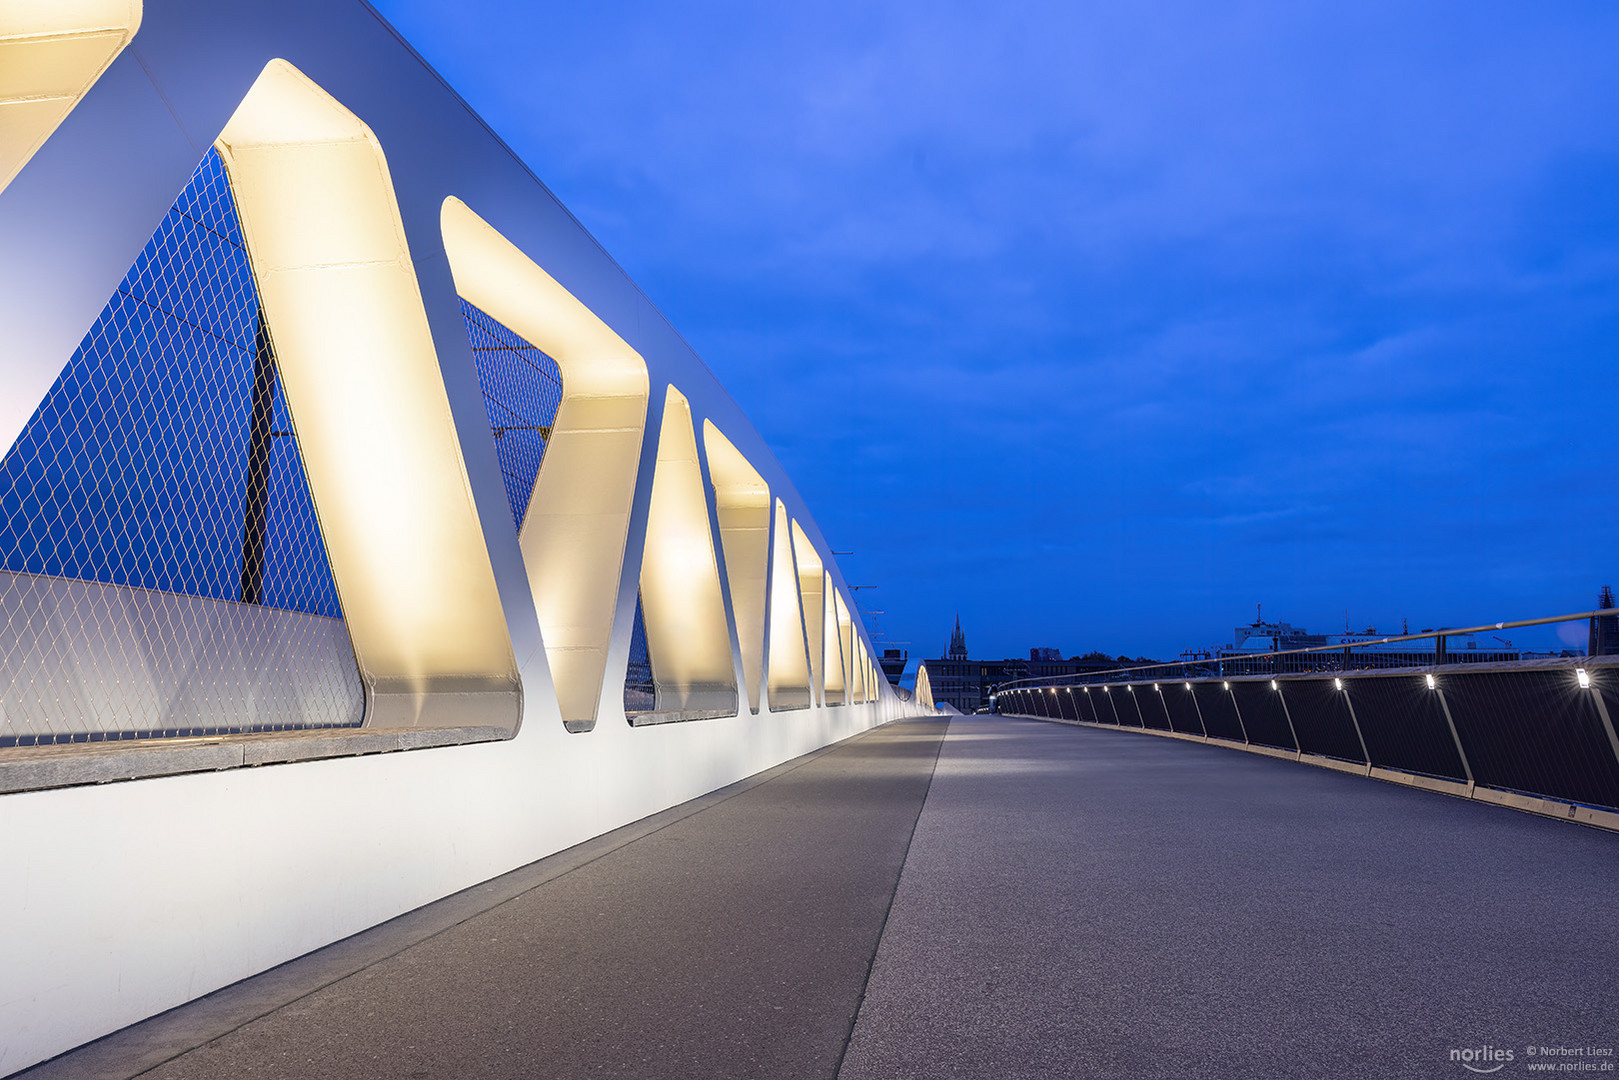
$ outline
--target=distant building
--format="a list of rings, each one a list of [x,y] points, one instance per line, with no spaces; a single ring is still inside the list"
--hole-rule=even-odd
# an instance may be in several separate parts
[[[935,705],[949,704],[964,713],[971,713],[980,707],[981,694],[980,689],[981,681],[975,662],[970,660],[958,613],[946,655],[936,660],[926,660]]]
[[[1371,645],[1386,637],[1407,635],[1403,627],[1399,634],[1386,634],[1370,626],[1359,632],[1315,634],[1286,622],[1267,622],[1258,617],[1254,623],[1234,628],[1232,643],[1203,650],[1188,650],[1180,656],[1184,662],[1219,660],[1219,669],[1227,673],[1243,673],[1251,668],[1244,661],[1263,654],[1293,650],[1345,648],[1350,661],[1344,665],[1344,653],[1326,651],[1263,661],[1261,670],[1324,670],[1347,666],[1353,668],[1372,668],[1417,666],[1437,660],[1446,663],[1497,663],[1535,657],[1501,638],[1480,643],[1477,635],[1446,635],[1442,640],[1431,637]],[[1615,620],[1615,648],[1619,651],[1619,620]],[[1444,628],[1424,628],[1424,633]]]
[[[1310,633],[1302,627],[1295,627],[1285,622],[1267,622],[1257,619],[1255,623],[1234,628],[1232,644],[1228,650],[1236,654],[1269,652],[1322,646],[1332,644],[1327,635]],[[1376,631],[1368,629],[1367,633],[1375,635]]]
[[[891,685],[898,686],[908,663],[908,650],[903,651],[895,648],[885,648],[878,662]]]
[[[1096,655],[1083,659],[1077,658],[1063,659],[1059,649],[1048,647],[1031,647],[1029,659],[1013,658],[994,660],[971,660],[958,614],[946,656],[925,661],[935,704],[948,703],[966,714],[989,706],[991,693],[1004,683],[1031,678],[1060,678],[1119,666],[1113,659]]]
[[[1587,653],[1594,656],[1619,654],[1619,615],[1591,616],[1590,622]],[[1598,609],[1605,610],[1615,608],[1615,596],[1611,586],[1603,585],[1599,594]]]
[[[953,633],[947,655],[948,659],[965,661],[968,657],[968,652],[958,612]]]

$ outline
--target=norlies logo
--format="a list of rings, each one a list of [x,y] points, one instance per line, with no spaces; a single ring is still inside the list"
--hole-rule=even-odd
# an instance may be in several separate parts
[[[1514,1051],[1486,1045],[1478,1048],[1450,1049],[1450,1061],[1460,1063],[1465,1068],[1476,1073],[1495,1073],[1515,1058]]]

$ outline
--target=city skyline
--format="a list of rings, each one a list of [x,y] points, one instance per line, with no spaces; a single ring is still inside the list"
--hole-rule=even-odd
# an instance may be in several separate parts
[[[1256,604],[1255,620],[1221,629],[1222,637],[1185,645],[1171,653],[1147,656],[1107,649],[1105,642],[1072,648],[1046,641],[1033,641],[1002,654],[972,649],[958,612],[948,646],[934,653],[931,643],[921,649],[911,649],[906,685],[914,680],[916,664],[958,655],[975,659],[1015,660],[1039,652],[1047,660],[1079,660],[1096,656],[1132,660],[1144,659],[1167,662],[1202,654],[1211,655],[1224,649],[1241,649],[1240,638],[1261,628],[1287,627],[1292,635],[1331,638],[1361,639],[1427,634],[1445,627],[1417,625],[1402,617],[1400,625],[1344,622],[1341,628],[1324,624],[1312,626],[1294,622],[1285,616],[1264,617],[1262,604]],[[1502,632],[1512,634],[1511,639],[1491,634],[1498,647],[1545,654],[1580,651],[1587,642],[1591,618],[1581,618],[1562,623],[1512,628]],[[1604,584],[1588,607],[1593,611],[1611,607],[1612,588]]]

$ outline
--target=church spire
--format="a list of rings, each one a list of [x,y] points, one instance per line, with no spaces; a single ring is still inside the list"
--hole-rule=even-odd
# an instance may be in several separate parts
[[[953,660],[967,660],[968,654],[964,634],[960,622],[959,611],[956,616],[955,625],[948,653],[948,657]]]

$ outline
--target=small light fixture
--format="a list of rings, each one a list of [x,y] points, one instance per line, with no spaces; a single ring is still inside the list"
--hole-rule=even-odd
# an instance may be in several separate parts
[[[1189,692],[1193,689],[1192,685],[1189,681],[1185,683],[1185,687]]]
[[[1273,691],[1279,690],[1278,684],[1276,680],[1271,680],[1270,686]]]
[[[1578,684],[1581,689],[1589,689],[1591,686],[1591,678],[1587,671],[1583,668],[1578,668],[1576,674]]]
[[[1223,683],[1224,689],[1228,691],[1231,689],[1229,681]]]
[[[1127,690],[1133,694],[1134,687],[1133,684],[1127,684]]]
[[[1343,691],[1343,683],[1341,678],[1334,678],[1334,686],[1335,690]]]
[[[1161,693],[1161,689],[1159,684],[1153,684],[1153,689]]]
[[[1084,688],[1084,692],[1088,693],[1090,688],[1089,686],[1085,686]]]
[[[1431,690],[1437,689],[1437,682],[1435,677],[1431,672],[1425,675],[1427,688]]]

